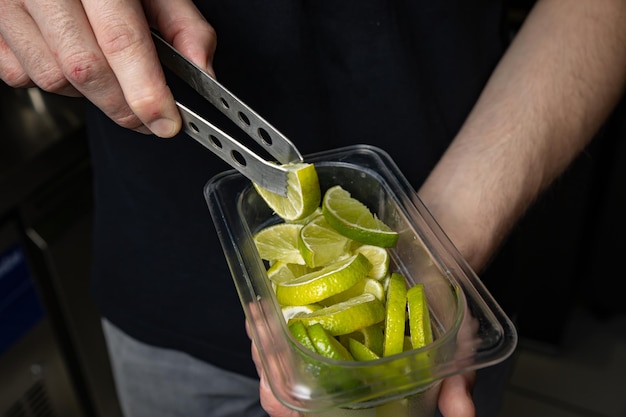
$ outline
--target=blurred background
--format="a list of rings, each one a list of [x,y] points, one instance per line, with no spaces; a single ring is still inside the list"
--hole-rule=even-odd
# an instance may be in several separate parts
[[[85,135],[83,101],[46,94],[37,89],[13,90],[0,82],[0,308],[0,417],[121,417],[114,390],[98,315],[89,298],[89,281],[92,203],[90,163]],[[518,312],[515,316],[521,342],[514,356],[501,416],[568,417],[626,417],[626,275],[616,262],[626,253],[626,132],[625,103],[621,104],[593,143],[535,205],[514,231],[497,260],[480,276],[505,309]],[[509,15],[514,29],[522,23],[531,2],[513,2]]]

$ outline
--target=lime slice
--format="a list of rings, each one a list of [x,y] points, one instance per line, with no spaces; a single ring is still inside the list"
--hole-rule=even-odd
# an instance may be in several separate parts
[[[429,310],[423,284],[417,284],[409,289],[407,292],[410,336],[411,344],[414,349],[420,348],[428,344],[432,343],[433,339]]]
[[[378,356],[382,356],[383,348],[383,337],[382,326],[378,324],[359,329],[355,332],[342,336],[340,340],[344,345],[349,346],[349,339],[353,339],[363,344]]]
[[[270,280],[275,283],[289,282],[295,279],[295,275],[288,266],[290,264],[280,261],[276,261],[278,262],[273,263],[271,267],[267,271],[267,275]]]
[[[276,289],[276,297],[280,305],[303,305],[315,303],[336,294],[346,290],[362,279],[369,271],[371,265],[363,255],[358,254],[350,257],[327,266],[319,270],[306,274],[288,282],[277,284]]]
[[[382,283],[370,278],[364,278],[352,287],[345,291],[321,301],[320,303],[327,306],[348,300],[349,299],[365,293],[368,293],[373,295],[382,302],[385,302],[385,292]]]
[[[287,322],[291,319],[298,316],[308,314],[318,310],[322,308],[322,306],[315,304],[309,304],[311,305],[297,306],[285,306],[281,308],[284,317]]]
[[[369,260],[373,267],[368,275],[371,279],[380,280],[384,278],[388,274],[390,262],[389,252],[384,248],[372,245],[362,245],[355,249],[355,253],[362,253]]]
[[[349,351],[355,360],[360,361],[366,361],[380,359],[380,356],[371,350],[366,346],[360,342],[352,338],[348,338],[348,347]]]
[[[313,324],[307,328],[309,337],[317,352],[321,355],[333,359],[347,361],[353,361],[353,358],[347,349],[328,332],[319,324]]]
[[[380,282],[382,283],[385,293],[388,291],[391,274],[387,274]]]
[[[267,271],[268,278],[275,283],[287,282],[307,273],[312,272],[312,270],[306,266],[302,265],[286,263],[282,261],[278,261],[273,263],[271,267]]]
[[[299,322],[295,322],[288,326],[290,331],[295,338],[300,343],[305,347],[311,351],[316,352],[315,346],[310,338],[306,327],[303,323]]]
[[[385,319],[385,309],[382,303],[371,294],[363,294],[349,300],[326,307],[305,315],[299,315],[293,318],[292,321],[301,321],[309,327],[314,324],[320,324],[329,332],[335,336],[348,334],[381,322]]]
[[[323,214],[321,209],[322,208],[318,206],[311,214],[301,219],[286,221],[289,223],[299,224],[304,225],[308,223],[313,219],[318,216]]]
[[[281,261],[285,263],[290,263],[304,265],[305,263],[297,246],[298,237],[300,230],[303,226],[295,224],[279,223],[265,228],[258,232],[253,238],[258,251],[261,258],[270,261]]]
[[[398,238],[398,233],[392,230],[375,216],[364,204],[354,198],[345,190],[338,185],[329,189],[325,194],[323,199],[322,210],[325,217],[330,225],[342,234],[354,240],[367,244],[383,247],[394,247]]]
[[[387,311],[385,320],[383,356],[389,356],[403,352],[405,328],[406,314],[406,299],[407,289],[405,280],[403,276],[397,273],[392,273],[387,291],[387,298],[386,307]]]
[[[356,251],[359,247],[364,245],[363,243],[353,240],[351,240],[350,249],[351,252],[356,252]]]
[[[335,231],[327,222],[323,215],[319,215],[301,228],[299,235],[298,242],[298,247],[306,263],[310,267],[318,267],[327,265],[341,258],[349,255],[348,248],[350,243],[350,239]]]
[[[366,278],[362,281],[364,282],[363,289],[363,293],[368,293],[373,295],[382,302],[384,303],[386,299],[385,292],[382,283],[378,281],[371,278]]]
[[[321,195],[318,177],[314,165],[303,163],[297,163],[293,164],[286,164],[281,166],[288,170],[287,194],[286,198],[280,195],[269,191],[255,184],[254,186],[258,193],[275,213],[284,220],[293,221],[305,218],[315,211],[315,209],[319,207]]]

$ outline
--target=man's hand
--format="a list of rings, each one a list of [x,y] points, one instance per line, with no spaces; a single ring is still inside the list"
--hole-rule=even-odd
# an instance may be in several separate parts
[[[461,375],[457,375],[444,380],[442,383],[438,406],[443,416],[464,417],[475,417],[475,409],[470,391],[475,377],[475,373],[468,373]],[[264,375],[261,371],[260,396],[262,405],[265,410],[272,417],[298,417],[303,415],[295,410],[290,409],[278,401],[271,391],[264,377]]]
[[[438,403],[439,408],[443,416],[450,417],[475,417],[475,409],[471,393],[473,388],[475,377],[475,372],[471,372],[460,375],[456,375],[446,379],[442,383]],[[252,343],[252,356],[258,373],[260,378],[260,396],[261,404],[265,411],[272,417],[297,417],[302,416],[302,414],[283,405],[273,394],[265,376],[258,353],[254,343]],[[250,337],[249,325],[246,321],[246,329]]]
[[[85,96],[119,125],[145,133],[152,133],[162,137],[171,137],[180,130],[181,120],[172,95],[167,85],[151,39],[150,26],[159,30],[167,40],[198,65],[210,72],[216,41],[215,33],[190,0],[128,0],[110,1],[88,0],[1,0],[0,5],[0,78],[11,87],[39,87],[46,91],[71,96]]]

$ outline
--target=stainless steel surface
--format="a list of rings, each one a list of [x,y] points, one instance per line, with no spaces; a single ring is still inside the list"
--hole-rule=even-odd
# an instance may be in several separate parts
[[[0,357],[0,416],[91,417],[121,417],[100,324],[100,318],[91,299],[89,285],[91,242],[91,167],[85,127],[84,99],[63,97],[35,89],[12,89],[0,82],[0,121],[2,128],[0,135],[0,249],[20,240],[45,313],[42,324],[35,327]],[[3,239],[7,224],[13,224],[15,232]]]
[[[80,99],[64,97],[44,92],[37,88],[19,89],[13,89],[0,82],[0,126],[1,130],[0,139],[0,176],[5,175],[9,171],[48,147],[52,144],[59,142],[67,133],[76,129],[84,124],[83,110],[84,102]]]
[[[84,99],[63,97],[44,92],[36,88],[26,89],[12,89],[0,81],[0,217],[20,204],[23,199],[44,186],[46,182],[67,168],[87,158],[88,152],[84,129]]]
[[[38,280],[57,338],[64,341],[63,350],[79,395],[87,411],[84,415],[96,417],[121,417],[100,321],[100,316],[91,298],[90,284],[92,227],[91,174],[89,165],[85,164],[74,168],[48,185],[45,191],[32,196],[22,203],[21,217],[25,232],[25,246],[31,262],[32,269]]]
[[[20,219],[15,214],[0,220],[0,259],[4,259],[0,264],[0,288],[4,291],[0,295],[0,337],[2,344],[0,351],[0,416],[5,417],[27,416],[32,417],[86,417],[84,405],[73,381],[70,368],[64,359],[62,345],[54,331],[54,324],[47,313],[41,300],[41,293],[29,264],[21,237]]]
[[[199,93],[244,131],[280,163],[302,162],[303,158],[292,142],[203,70],[187,59],[158,35],[153,32],[153,37],[160,60],[167,67]],[[180,103],[177,103],[184,121],[184,131],[254,182],[266,189],[282,195],[286,195],[287,171],[276,164],[265,160],[227,134]]]
[[[0,389],[0,416],[12,417],[16,416],[51,417],[82,417],[87,416],[77,396],[69,373],[63,359],[62,353],[55,341],[55,337],[48,319],[44,319],[35,326],[7,352],[0,359],[2,389]]]

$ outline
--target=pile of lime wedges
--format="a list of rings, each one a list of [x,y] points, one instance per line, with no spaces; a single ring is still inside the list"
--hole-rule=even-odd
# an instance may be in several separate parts
[[[423,285],[419,284],[408,287],[405,278],[399,273],[392,270],[388,248],[395,247],[399,234],[381,221],[366,205],[354,198],[338,184],[330,188],[322,196],[316,170],[313,164],[300,163],[284,165],[288,170],[288,188],[286,197],[270,192],[255,185],[256,190],[270,207],[283,221],[264,228],[255,234],[254,241],[261,257],[269,266],[267,272],[289,328],[296,340],[309,349],[325,357],[347,361],[362,361],[373,360],[425,346],[433,340],[428,307]]]

